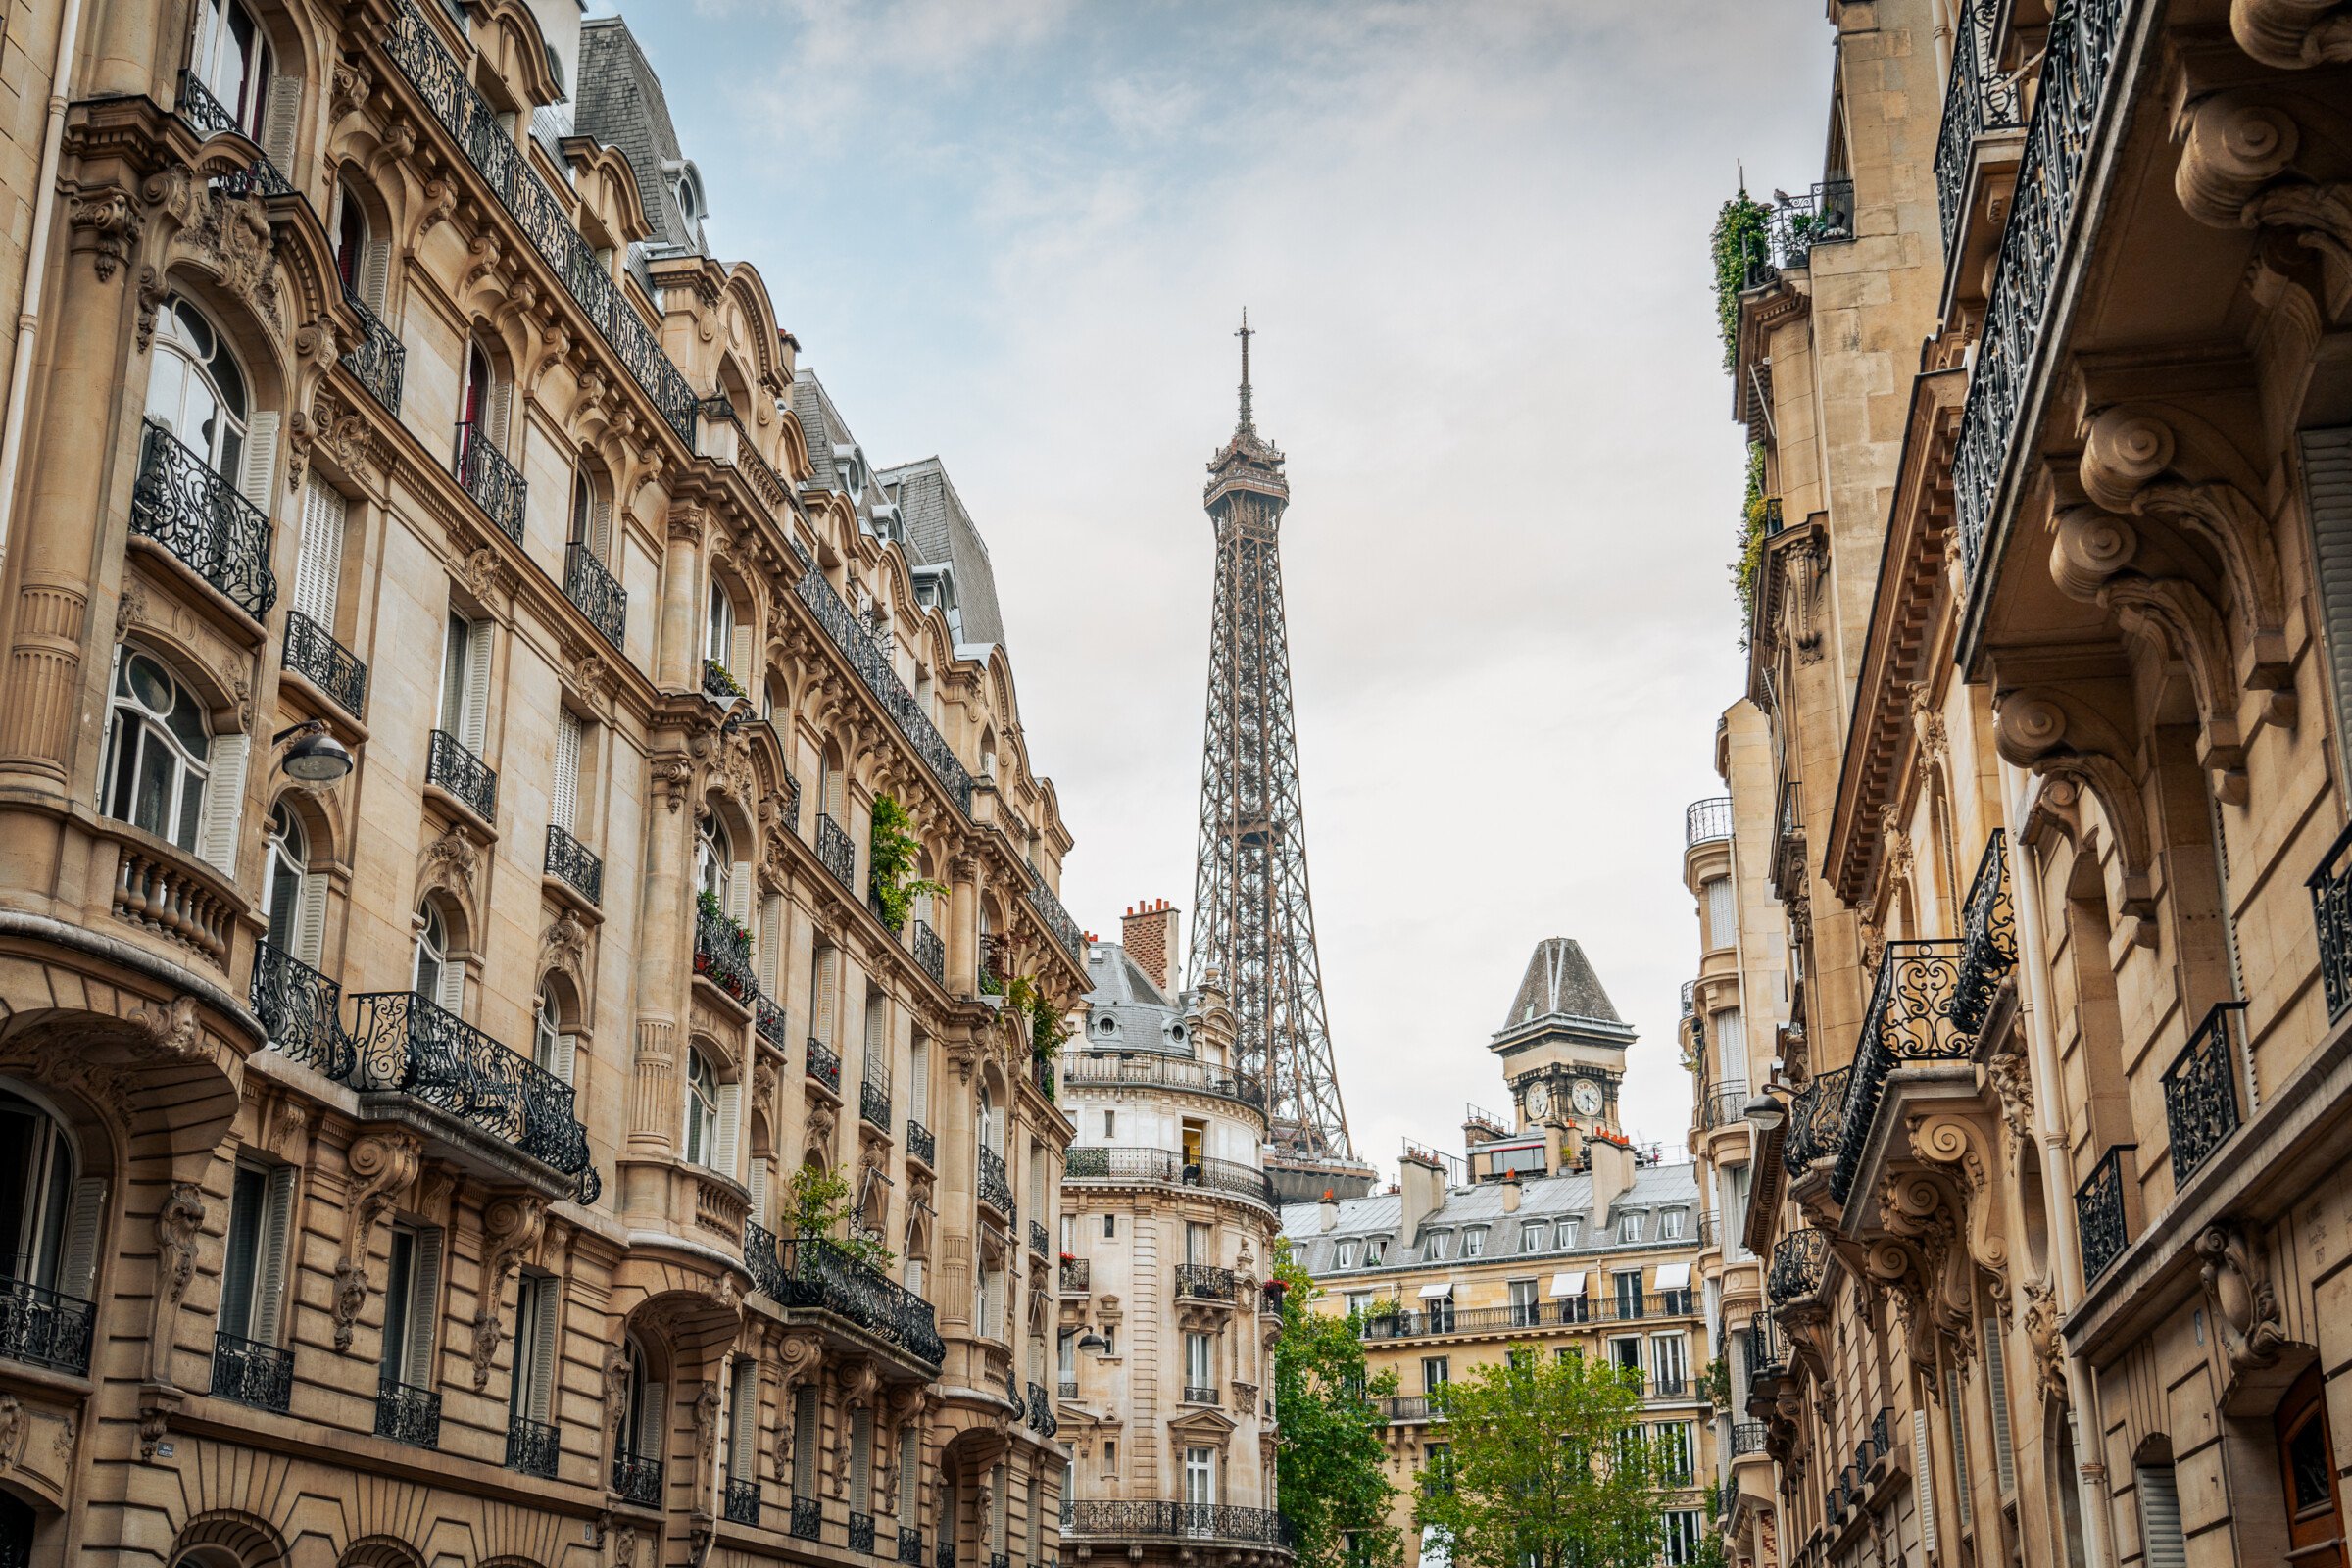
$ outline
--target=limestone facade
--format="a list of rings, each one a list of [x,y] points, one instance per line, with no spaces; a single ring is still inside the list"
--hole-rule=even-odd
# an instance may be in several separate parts
[[[1086,989],[1085,943],[1054,893],[1071,838],[1029,760],[990,585],[954,574],[937,464],[877,469],[809,378],[757,270],[708,254],[705,192],[627,29],[561,0],[47,0],[8,7],[15,103],[40,100],[39,61],[67,62],[42,172],[0,158],[29,247],[15,394],[0,424],[0,1561],[38,1563],[627,1565],[895,1559],[933,1566],[1053,1560],[1064,1469],[1049,1400],[1055,1195],[1071,1128],[1009,992],[1058,1015]],[[875,812],[911,835],[908,873],[945,889],[898,912],[872,874]],[[847,1182],[842,1213],[800,1234],[790,1181],[806,1169]]]

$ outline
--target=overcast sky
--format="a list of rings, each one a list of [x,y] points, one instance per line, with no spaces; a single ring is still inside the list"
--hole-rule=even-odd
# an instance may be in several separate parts
[[[1819,178],[1830,36],[1819,0],[1595,0],[1363,5],[621,0],[663,81],[684,149],[705,174],[718,254],[752,261],[872,460],[940,456],[991,545],[1028,742],[1076,837],[1061,891],[1078,921],[1108,936],[1133,901],[1191,904],[1213,549],[1200,500],[1206,460],[1234,426],[1238,315],[1250,311],[1257,426],[1287,451],[1293,497],[1282,539],[1310,864],[1332,1034],[1356,1149],[1392,1176],[1400,1135],[1457,1151],[1463,1102],[1506,1108],[1488,1046],[1537,940],[1577,938],[1639,1035],[1625,1102],[1628,1131],[1681,1146],[1690,1087],[1674,1054],[1679,986],[1696,967],[1696,915],[1679,880],[1684,805],[1720,789],[1710,764],[1716,719],[1742,680],[1730,561],[1742,466],[1714,326],[1706,234],[1742,160],[1757,193]]]

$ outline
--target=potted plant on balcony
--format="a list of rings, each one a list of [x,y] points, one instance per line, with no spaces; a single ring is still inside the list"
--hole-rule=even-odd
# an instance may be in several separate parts
[[[718,956],[706,942],[697,940],[694,956],[694,973],[709,978],[736,1000],[748,1003],[755,989],[748,967],[718,964]],[[713,892],[705,889],[698,896],[697,905],[699,912],[714,931],[730,940],[730,945],[748,957],[751,940],[750,930],[728,914]]]
[[[879,1270],[894,1264],[896,1256],[875,1234],[857,1222],[850,1206],[850,1181],[840,1169],[805,1164],[794,1171],[789,1184],[789,1204],[784,1217],[794,1237],[823,1240],[858,1261]]]
[[[1004,987],[1005,1008],[1027,1035],[1033,1065],[1048,1069],[1072,1031],[1032,976],[1015,976]],[[1037,1073],[1034,1079],[1051,1103],[1055,1097],[1050,1070]]]
[[[913,875],[919,843],[911,829],[912,820],[903,805],[888,793],[876,795],[872,806],[869,835],[870,889],[877,914],[893,933],[903,931],[917,897],[942,897],[949,891],[945,883]]]

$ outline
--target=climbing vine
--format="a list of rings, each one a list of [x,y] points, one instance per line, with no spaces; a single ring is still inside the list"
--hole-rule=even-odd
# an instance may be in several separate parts
[[[870,886],[880,918],[894,933],[903,929],[918,896],[941,897],[949,891],[943,882],[912,876],[919,844],[911,829],[911,818],[894,796],[879,793],[873,801],[869,838]]]
[[[1768,207],[1751,199],[1743,187],[1721,207],[1711,237],[1719,331],[1722,340],[1724,368],[1734,368],[1739,327],[1739,295],[1747,285],[1752,270],[1768,260]]]
[[[1761,442],[1749,442],[1745,491],[1740,516],[1738,554],[1731,567],[1731,576],[1741,606],[1741,647],[1746,647],[1747,626],[1752,623],[1753,596],[1768,533],[1769,506],[1764,491],[1764,450]]]

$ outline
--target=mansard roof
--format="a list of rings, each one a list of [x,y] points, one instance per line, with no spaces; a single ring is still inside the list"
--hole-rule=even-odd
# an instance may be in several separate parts
[[[917,564],[950,566],[960,616],[960,645],[1004,644],[1004,628],[987,545],[936,455],[881,471],[878,476],[899,504],[908,557]]]

